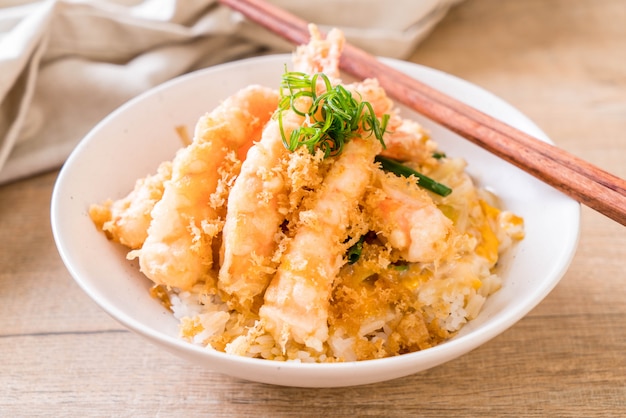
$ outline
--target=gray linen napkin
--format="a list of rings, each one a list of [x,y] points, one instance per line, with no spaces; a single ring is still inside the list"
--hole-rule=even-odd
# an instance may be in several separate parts
[[[256,55],[291,51],[293,46],[245,20],[242,16],[220,5],[214,0],[41,0],[4,0],[5,6],[0,3],[0,184],[59,167],[84,135],[99,121],[117,107],[138,94],[176,76],[220,63]],[[317,1],[269,0],[324,28],[341,27],[349,41],[374,54],[399,58],[405,58],[457,0],[321,0]]]

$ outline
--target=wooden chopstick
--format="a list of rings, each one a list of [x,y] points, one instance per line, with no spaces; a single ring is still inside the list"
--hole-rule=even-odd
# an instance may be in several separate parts
[[[346,43],[340,62],[341,69],[359,78],[377,78],[381,86],[396,100],[534,176],[578,201],[626,226],[626,181],[595,166],[561,149],[533,137],[432,88],[385,64],[366,52]],[[262,0],[219,0],[224,4],[238,11],[251,20],[295,44],[306,44],[309,40],[308,22]]]

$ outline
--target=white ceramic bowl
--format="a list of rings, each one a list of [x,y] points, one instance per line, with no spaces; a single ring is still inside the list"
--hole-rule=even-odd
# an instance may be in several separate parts
[[[422,122],[450,156],[463,156],[469,163],[468,170],[481,184],[494,190],[502,199],[505,207],[524,217],[527,237],[501,259],[500,275],[504,278],[504,286],[487,301],[481,314],[451,340],[433,348],[392,358],[335,364],[307,364],[271,361],[234,356],[199,347],[179,339],[176,319],[147,293],[151,283],[138,271],[136,263],[125,260],[126,250],[110,242],[94,226],[87,213],[89,204],[124,196],[132,187],[136,179],[153,172],[161,161],[171,159],[181,143],[173,128],[184,123],[191,132],[198,117],[243,86],[253,83],[277,86],[290,55],[278,55],[251,59],[217,66],[172,80],[128,102],[97,125],[76,148],[60,172],[52,197],[51,218],[54,236],[61,256],[70,273],[86,293],[109,314],[127,327],[177,355],[219,372],[249,380],[289,386],[320,387],[347,386],[383,381],[415,373],[436,366],[466,353],[501,333],[522,318],[550,292],[565,272],[575,251],[578,238],[580,207],[577,203],[511,165],[495,157],[452,133],[405,109],[404,114]],[[406,62],[385,60],[391,65],[534,136],[547,140],[546,135],[516,109],[478,87],[444,73]]]

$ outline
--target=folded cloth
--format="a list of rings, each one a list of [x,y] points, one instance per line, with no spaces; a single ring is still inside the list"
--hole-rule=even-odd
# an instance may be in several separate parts
[[[293,46],[246,20],[239,14],[218,4],[216,0],[20,0],[13,0],[10,6],[0,6],[0,184],[59,167],[84,135],[100,120],[121,104],[140,93],[173,77],[220,63],[256,55],[291,51]],[[383,2],[376,0],[321,0],[313,3],[285,0],[269,0],[326,30],[333,26],[341,28],[350,42],[374,54],[400,58],[406,57],[457,0],[398,0]]]

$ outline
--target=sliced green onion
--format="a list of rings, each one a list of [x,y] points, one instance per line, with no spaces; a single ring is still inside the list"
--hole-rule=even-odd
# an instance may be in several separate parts
[[[365,240],[365,235],[362,235],[360,239],[348,249],[347,254],[348,263],[353,264],[357,262],[360,258],[362,253],[363,248],[363,244]]]
[[[409,264],[405,263],[395,263],[397,264],[392,264],[392,268],[397,271],[407,271],[409,268]]]
[[[389,158],[378,155],[374,160],[381,164],[383,171],[391,172],[399,176],[407,177],[414,176],[418,178],[418,185],[423,188],[444,197],[449,195],[452,191],[452,189],[440,183],[425,175],[424,175],[397,161]]]
[[[324,73],[319,73],[312,76],[299,72],[290,72],[286,71],[281,81],[281,99],[279,104],[278,121],[283,143],[288,150],[293,151],[303,145],[313,154],[316,149],[321,149],[326,157],[337,155],[341,153],[346,142],[358,135],[359,128],[367,134],[373,135],[385,147],[383,137],[390,115],[384,114],[380,120],[376,117],[372,105],[368,102],[358,102],[345,87],[338,85],[333,87],[328,77]],[[293,130],[288,138],[284,131],[282,116],[282,112],[289,109],[299,115],[308,117],[310,126],[301,126]],[[302,97],[309,97],[312,102],[308,110],[301,110],[296,107],[296,100]],[[317,86],[318,80],[322,80],[326,90],[323,94],[317,95]]]

